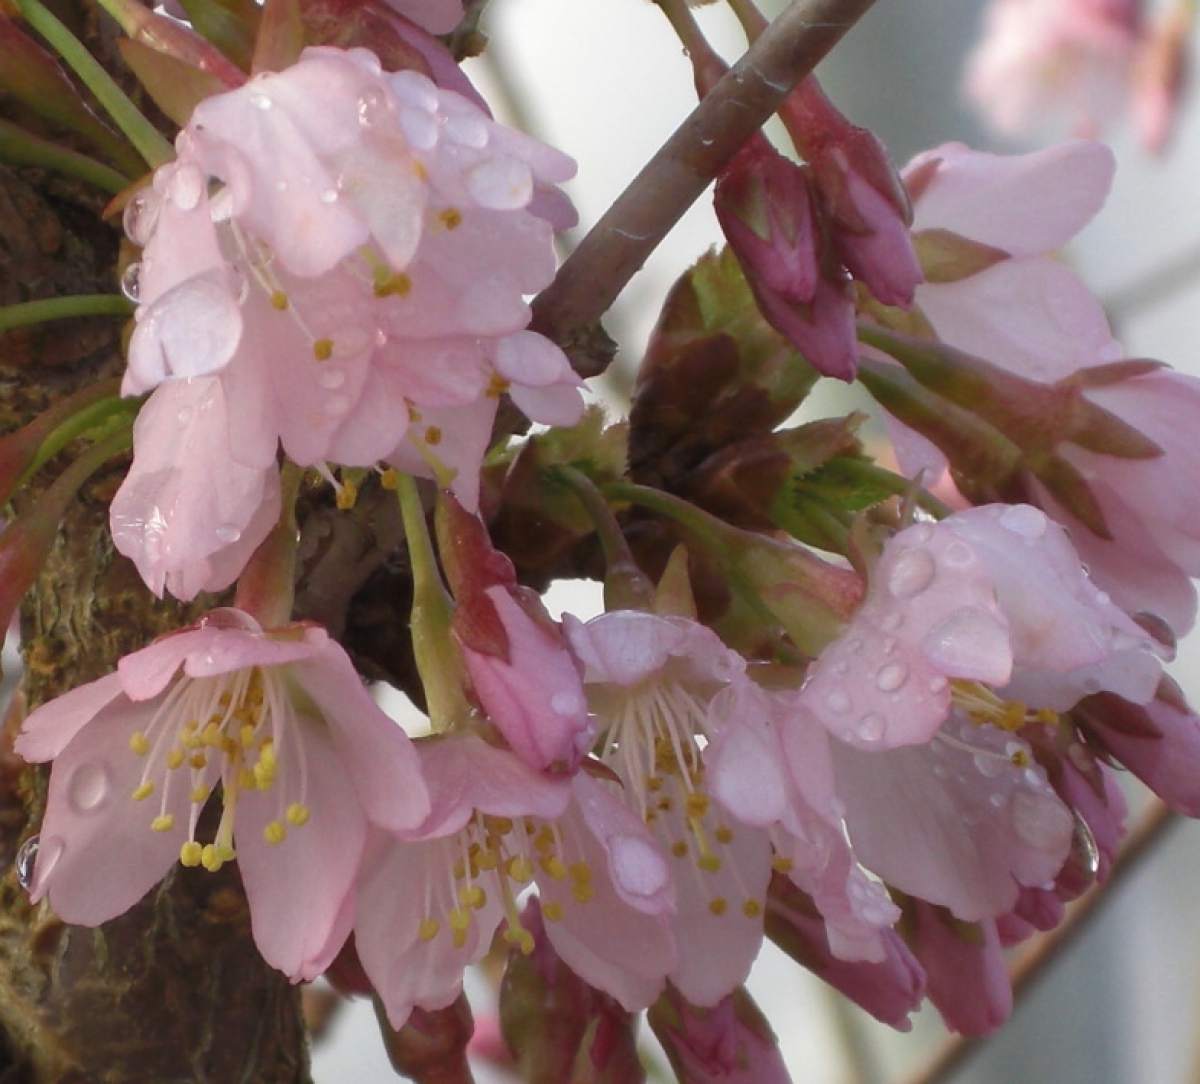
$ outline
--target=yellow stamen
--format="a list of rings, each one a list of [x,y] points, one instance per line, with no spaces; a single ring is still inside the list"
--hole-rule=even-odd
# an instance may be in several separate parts
[[[486,893],[482,887],[473,884],[462,888],[458,891],[458,901],[462,907],[478,910],[485,906],[487,899]]]
[[[727,901],[721,897],[716,897],[710,901],[708,906],[710,911],[713,915],[720,916],[726,913],[727,907]]]
[[[287,807],[286,814],[287,820],[293,825],[298,827],[304,825],[310,820],[311,812],[308,807],[300,803],[293,802]]]
[[[342,511],[348,511],[355,507],[358,497],[358,487],[351,481],[344,478],[336,491],[335,499],[336,507]]]
[[[563,909],[560,903],[553,901],[542,904],[542,913],[545,918],[550,921],[560,921],[563,916]]]
[[[153,819],[150,826],[153,831],[158,832],[166,832],[171,830],[174,825],[174,816],[171,814],[162,814]]]
[[[390,467],[381,472],[380,479],[380,484],[382,488],[388,491],[393,491],[397,490],[399,482],[399,473],[393,468]]]
[[[688,852],[688,847],[685,841],[679,840],[672,845],[671,851],[674,856],[678,858],[683,858],[687,856]]]
[[[181,845],[180,852],[180,861],[183,866],[191,868],[199,866],[201,862],[203,848],[197,841],[189,840]]]
[[[150,744],[144,733],[139,730],[134,732],[129,739],[129,747],[137,756],[144,756],[149,752]]]
[[[388,275],[377,275],[373,288],[376,298],[382,298],[390,296],[404,297],[411,292],[412,286],[411,277],[401,272]]]
[[[715,831],[714,835],[718,842],[725,844],[731,843],[733,839],[733,833],[731,829],[726,826],[719,826]]]
[[[185,751],[180,747],[176,747],[170,751],[166,760],[168,768],[173,770],[181,767],[185,759]]]
[[[711,853],[702,854],[697,860],[697,864],[699,868],[708,872],[716,872],[720,870],[721,866],[721,861],[718,856]]]
[[[334,343],[330,338],[321,338],[314,340],[312,348],[313,356],[316,361],[326,361],[332,356]]]
[[[279,820],[272,820],[263,828],[263,836],[267,843],[272,845],[276,845],[282,842],[286,837],[286,828]]]
[[[772,867],[776,872],[787,873],[791,871],[793,867],[793,862],[789,859],[777,855],[772,861]]]
[[[200,804],[206,801],[210,793],[210,789],[205,784],[198,784],[192,790],[190,796],[191,802],[195,804]]]
[[[132,793],[132,798],[136,801],[141,801],[150,796],[154,791],[154,784],[149,781],[145,781],[138,786]]]
[[[438,213],[438,220],[449,230],[455,230],[462,222],[462,214],[457,208],[449,207]]]
[[[270,302],[273,308],[279,311],[284,311],[288,308],[289,302],[287,295],[281,290],[274,290],[270,297]]]
[[[439,931],[440,925],[438,921],[431,917],[427,917],[421,920],[418,929],[418,935],[420,940],[424,942],[428,942],[434,939]]]
[[[686,810],[689,817],[696,818],[703,818],[707,813],[709,806],[709,799],[706,794],[699,792],[695,792],[688,795],[686,801]]]
[[[508,861],[507,868],[508,874],[513,880],[523,884],[532,880],[534,872],[531,862],[525,856],[515,856]]]
[[[225,859],[218,847],[213,844],[208,844],[203,847],[201,858],[201,862],[204,868],[209,872],[214,873],[220,870],[224,863]]]
[[[762,906],[757,900],[746,900],[743,904],[742,910],[745,916],[749,918],[758,918],[762,913]]]

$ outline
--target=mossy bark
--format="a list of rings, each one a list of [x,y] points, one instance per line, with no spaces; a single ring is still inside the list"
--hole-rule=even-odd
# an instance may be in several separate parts
[[[213,1084],[302,1084],[309,1080],[307,1046],[297,989],[262,962],[255,949],[236,864],[216,875],[178,868],[133,910],[96,930],[65,926],[43,905],[31,907],[15,876],[14,860],[21,842],[37,831],[43,809],[47,771],[24,766],[10,750],[23,711],[111,670],[121,655],[193,616],[185,608],[152,599],[129,562],[114,553],[107,529],[107,504],[121,476],[119,463],[87,484],[67,516],[38,583],[23,607],[21,628],[25,668],[0,747],[0,1084],[170,1084],[195,1081]],[[0,304],[80,292],[114,290],[120,231],[99,217],[105,200],[80,186],[39,172],[0,169]],[[0,335],[0,433],[18,426],[58,396],[120,369],[120,321],[93,318],[61,321]],[[76,0],[54,6],[118,76],[115,50],[94,9]]]

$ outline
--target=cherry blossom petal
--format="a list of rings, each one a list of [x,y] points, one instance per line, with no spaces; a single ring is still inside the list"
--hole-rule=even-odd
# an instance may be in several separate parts
[[[77,687],[43,704],[28,715],[22,723],[21,730],[14,743],[14,751],[26,761],[39,763],[51,760],[60,755],[85,725],[112,703],[123,691],[122,679],[114,672],[94,681]]]

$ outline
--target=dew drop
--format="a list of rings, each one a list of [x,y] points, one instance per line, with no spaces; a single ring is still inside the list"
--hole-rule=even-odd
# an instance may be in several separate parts
[[[988,800],[990,805],[994,808],[1001,809],[1008,803],[1008,796],[1003,792],[995,792],[990,795]]]
[[[377,328],[374,334],[374,340],[376,347],[382,347],[386,345],[389,340],[389,335],[381,328]]]
[[[948,545],[943,555],[943,559],[947,565],[960,569],[970,566],[975,560],[975,553],[968,544],[960,540],[955,540]]]
[[[932,774],[939,779],[944,779],[949,775],[948,770],[944,764],[937,763],[932,767]]]
[[[196,207],[205,188],[206,178],[198,167],[189,163],[180,166],[173,174],[167,188],[167,195],[180,210],[190,210]]]
[[[381,91],[377,89],[371,89],[364,92],[359,98],[357,104],[357,112],[359,124],[364,127],[375,127],[385,121],[390,108],[387,96]]]
[[[138,303],[140,299],[140,281],[142,269],[142,264],[136,261],[127,265],[121,277],[120,286],[122,292],[131,302]]]
[[[182,426],[188,426],[191,422],[193,418],[193,410],[189,407],[183,407],[177,411],[177,421]]]
[[[886,730],[886,721],[883,716],[877,713],[868,713],[859,720],[858,727],[858,735],[860,739],[871,742],[878,741],[883,737]]]
[[[669,871],[657,848],[647,841],[637,836],[627,835],[618,835],[609,843],[610,861],[614,879],[625,892],[639,896],[650,897],[662,890],[669,880]]]
[[[948,682],[945,677],[939,675],[930,679],[928,687],[931,693],[939,694],[946,689]]]
[[[111,794],[111,781],[109,769],[105,763],[97,761],[80,764],[76,767],[69,780],[67,793],[69,803],[78,814],[98,812],[106,803]]]
[[[1008,631],[987,613],[972,607],[966,607],[951,614],[926,635],[922,642],[922,649],[928,660],[938,669],[945,673],[983,678],[1005,669],[1012,655]]]
[[[319,198],[322,203],[327,204],[334,204],[339,198],[339,194],[337,190],[332,187],[321,192]]]
[[[15,865],[18,882],[23,889],[29,890],[33,880],[34,870],[39,848],[40,837],[35,834],[25,840],[18,851],[15,860]]]
[[[1045,534],[1047,523],[1046,517],[1042,511],[1029,505],[1015,505],[1008,508],[1001,514],[999,522],[1006,529],[1030,541],[1036,540]]]
[[[828,708],[833,711],[840,714],[849,710],[851,703],[849,696],[843,691],[839,690],[831,691],[826,697],[825,702]]]
[[[266,95],[261,93],[255,93],[250,96],[251,103],[257,108],[264,111],[270,110],[273,105],[272,99]]]
[[[152,189],[143,189],[134,195],[126,205],[123,214],[123,224],[126,234],[133,243],[143,246],[149,241],[157,222],[161,205],[160,197]]]
[[[241,537],[241,530],[233,524],[221,524],[215,530],[215,534],[220,541],[226,544],[232,544],[238,541]]]
[[[577,694],[566,691],[561,691],[553,694],[549,702],[551,710],[561,716],[569,716],[583,710],[584,706]]]
[[[1055,849],[1069,838],[1074,828],[1072,817],[1058,800],[1048,794],[1019,791],[1012,797],[1009,814],[1013,829],[1019,838],[1031,847],[1047,850]]]
[[[335,368],[323,369],[318,376],[318,382],[320,386],[328,390],[333,390],[342,386],[345,382],[346,378],[345,374],[341,369]]]
[[[888,575],[888,586],[893,595],[899,598],[910,598],[925,590],[932,583],[937,569],[933,557],[924,549],[915,548],[906,550],[897,557]]]
[[[908,669],[906,665],[895,661],[884,666],[876,674],[876,685],[879,690],[885,692],[895,692],[902,688],[908,677]]]

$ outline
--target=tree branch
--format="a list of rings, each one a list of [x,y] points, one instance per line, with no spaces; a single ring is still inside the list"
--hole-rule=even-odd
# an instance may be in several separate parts
[[[871,0],[794,0],[694,110],[640,172],[562,266],[553,282],[534,300],[534,327],[568,348],[581,333],[601,317],[658,244],[750,136],[761,128],[796,84],[804,79],[875,1]]]
[[[1015,1004],[1047,974],[1051,966],[1079,937],[1102,912],[1105,904],[1112,898],[1119,883],[1128,878],[1166,837],[1168,829],[1181,819],[1156,799],[1130,834],[1115,861],[1107,884],[1095,886],[1072,906],[1065,919],[1056,929],[1043,935],[1027,953],[1017,961],[1011,977]],[[986,1046],[987,1038],[956,1037],[949,1039],[926,1067],[910,1079],[909,1084],[944,1084]]]

